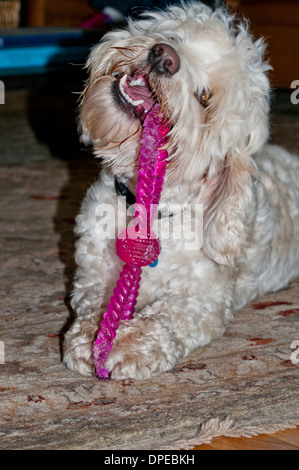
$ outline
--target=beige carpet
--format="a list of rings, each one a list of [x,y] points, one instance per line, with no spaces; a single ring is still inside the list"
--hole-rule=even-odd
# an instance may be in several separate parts
[[[1,263],[0,286],[0,340],[5,347],[5,364],[0,365],[0,449],[151,449],[185,449],[209,441],[215,436],[250,436],[260,433],[268,433],[299,425],[299,366],[291,363],[291,343],[299,338],[299,280],[283,291],[269,295],[237,313],[225,336],[211,345],[194,352],[173,371],[148,382],[125,381],[101,383],[92,378],[83,378],[67,370],[61,362],[61,341],[70,319],[67,296],[73,272],[73,223],[83,192],[96,175],[97,166],[84,150],[79,153],[73,120],[74,99],[62,93],[55,93],[51,87],[27,92],[20,90],[7,92],[5,105],[1,105],[0,175],[1,211],[0,251]],[[299,108],[289,104],[289,94],[283,93],[273,108],[273,135],[275,143],[281,143],[299,153]]]

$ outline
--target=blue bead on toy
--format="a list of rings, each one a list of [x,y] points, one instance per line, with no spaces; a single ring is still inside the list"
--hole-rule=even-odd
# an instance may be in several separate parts
[[[154,262],[149,265],[149,267],[152,267],[153,268],[157,266],[159,261],[158,257]],[[160,255],[162,250],[163,249],[160,249]]]
[[[153,268],[157,266],[159,261],[157,257],[156,261],[155,261],[148,266],[151,267]]]

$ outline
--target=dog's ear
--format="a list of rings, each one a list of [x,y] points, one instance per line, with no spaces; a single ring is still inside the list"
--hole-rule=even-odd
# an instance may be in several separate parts
[[[244,222],[248,206],[252,197],[252,176],[256,167],[254,159],[255,154],[260,151],[268,137],[269,129],[269,94],[270,90],[269,81],[265,72],[270,69],[269,65],[263,61],[263,56],[265,47],[263,41],[259,39],[255,44],[245,28],[241,27],[239,33],[236,37],[235,43],[241,62],[241,70],[239,83],[232,89],[226,92],[222,99],[226,101],[226,105],[220,104],[220,112],[215,105],[214,123],[211,127],[207,145],[211,145],[216,140],[223,156],[212,175],[207,177],[206,197],[204,215],[204,232],[203,247],[206,253],[218,263],[232,265],[241,254],[246,241]],[[216,120],[221,121],[221,125],[217,125]],[[203,185],[203,195],[205,190]]]
[[[203,247],[207,255],[220,264],[232,265],[236,259],[241,255],[246,237],[244,230],[244,218],[246,209],[252,197],[251,182],[251,175],[254,167],[254,163],[251,158],[237,155],[232,152],[227,154],[226,164],[219,174],[214,177],[203,185],[203,193],[205,193],[206,204],[204,206],[204,228]]]
[[[98,44],[92,49],[85,66],[88,72],[88,79],[84,90],[81,95],[78,110],[78,131],[82,142],[86,144],[91,144],[98,140],[99,127],[105,135],[107,135],[106,141],[109,142],[110,135],[109,131],[116,123],[112,124],[105,114],[105,111],[112,108],[114,102],[112,98],[111,89],[111,80],[109,77],[113,71],[117,72],[116,68],[112,69],[113,56],[116,54],[117,46],[122,44],[122,40],[126,39],[129,35],[128,31],[119,29],[120,30],[107,32]]]
[[[103,95],[100,91],[97,85],[100,78],[105,75],[105,67],[107,67],[107,62],[111,54],[111,48],[109,48],[109,42],[106,38],[107,34],[92,50],[88,58],[85,68],[88,72],[88,79],[84,90],[81,95],[78,110],[78,131],[82,142],[87,145],[92,144],[97,137],[98,124],[102,122],[103,109],[102,101],[103,101]],[[106,100],[107,96],[104,96]]]

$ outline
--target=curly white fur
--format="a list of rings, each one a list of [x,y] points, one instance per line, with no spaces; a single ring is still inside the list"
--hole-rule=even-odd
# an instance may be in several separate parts
[[[129,20],[127,29],[109,32],[93,50],[88,61],[90,78],[83,95],[80,111],[82,139],[93,143],[96,155],[103,160],[104,168],[99,179],[87,192],[77,219],[76,233],[78,237],[76,255],[77,268],[72,301],[77,318],[65,338],[64,360],[70,369],[86,375],[93,374],[92,344],[121,268],[121,263],[115,253],[114,241],[96,236],[96,209],[105,202],[119,208],[114,186],[114,175],[122,177],[133,191],[136,185],[136,167],[142,124],[129,108],[119,105],[112,88],[122,75],[137,70],[146,76],[155,99],[159,101],[171,124],[169,136],[169,164],[161,204],[204,204],[204,233],[202,250],[184,250],[184,240],[164,239],[158,267],[144,269],[135,319],[120,324],[107,365],[114,379],[145,379],[169,370],[193,349],[206,344],[222,335],[234,311],[267,292],[281,289],[299,274],[299,159],[278,147],[265,145],[268,137],[269,83],[266,73],[270,68],[263,58],[265,47],[262,39],[254,42],[245,23],[236,24],[235,18],[222,9],[214,11],[201,2],[169,7],[166,11],[151,12],[139,21]],[[157,43],[170,45],[180,59],[180,67],[173,75],[158,73],[149,64],[149,52]],[[203,89],[209,95],[204,107],[199,98]],[[172,217],[163,217],[160,224],[172,224]]]

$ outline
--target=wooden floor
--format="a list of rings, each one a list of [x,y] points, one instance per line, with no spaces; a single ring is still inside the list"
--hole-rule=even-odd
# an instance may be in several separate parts
[[[243,438],[239,439],[222,437],[213,439],[213,440],[210,444],[206,444],[196,447],[195,450],[299,450],[299,426],[298,428],[279,432],[273,435],[262,435],[249,439]]]

